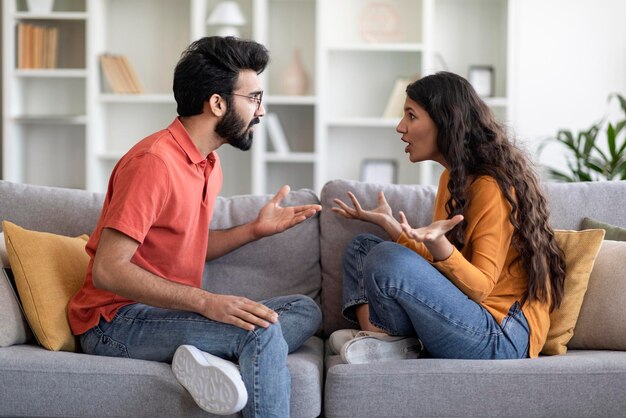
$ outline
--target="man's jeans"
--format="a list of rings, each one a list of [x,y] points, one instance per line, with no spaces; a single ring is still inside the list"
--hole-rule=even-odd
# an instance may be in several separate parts
[[[439,358],[478,359],[508,359],[528,357],[529,339],[529,326],[518,302],[514,303],[500,325],[482,305],[470,299],[441,273],[417,253],[399,244],[386,241],[372,234],[363,234],[356,237],[347,247],[343,262],[344,277],[343,316],[356,323],[355,307],[369,302],[370,322],[393,335],[418,336],[431,356]]]
[[[189,344],[201,350],[231,361],[238,362],[248,394],[248,402],[243,411],[245,417],[289,417],[290,391],[291,387],[290,376],[287,366],[287,354],[297,349],[318,330],[321,322],[321,312],[315,301],[305,296],[295,295],[274,298],[261,302],[278,313],[278,321],[267,328],[258,327],[252,332],[230,325],[210,320],[196,313],[157,308],[141,304],[133,304],[122,307],[110,323],[101,319],[97,326],[80,336],[81,345],[84,353],[108,356],[150,360],[171,363],[175,351],[180,345]]]

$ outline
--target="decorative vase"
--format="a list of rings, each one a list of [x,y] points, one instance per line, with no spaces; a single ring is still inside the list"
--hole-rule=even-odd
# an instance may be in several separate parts
[[[34,13],[49,13],[53,11],[54,0],[27,0],[28,11]]]
[[[283,93],[286,95],[305,95],[308,89],[309,79],[302,62],[299,48],[295,48],[290,62],[283,74],[282,80],[283,86]]]

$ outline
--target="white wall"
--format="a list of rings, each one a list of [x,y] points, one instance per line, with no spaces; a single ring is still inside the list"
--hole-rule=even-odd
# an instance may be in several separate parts
[[[542,139],[557,132],[561,128],[576,130],[587,128],[603,116],[607,110],[607,98],[610,92],[618,92],[626,96],[626,0],[518,0],[512,3],[515,8],[511,42],[515,54],[512,58],[511,84],[513,104],[511,119],[517,137],[524,142],[529,150],[535,150]],[[552,152],[543,152],[539,162],[562,167],[564,163],[563,157]],[[557,151],[553,146],[545,151]]]

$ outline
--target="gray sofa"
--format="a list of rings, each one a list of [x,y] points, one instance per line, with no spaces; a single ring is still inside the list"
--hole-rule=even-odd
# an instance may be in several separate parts
[[[364,206],[374,206],[377,192],[382,188],[394,210],[404,210],[413,225],[428,224],[436,191],[433,187],[380,185],[337,180],[326,184],[319,199],[311,190],[292,191],[285,204],[311,203],[321,201],[324,209],[320,215],[280,235],[259,240],[205,266],[204,287],[215,292],[241,294],[259,300],[275,295],[305,293],[321,304],[324,317],[322,330],[288,358],[292,379],[292,417],[503,416],[623,416],[626,405],[626,350],[626,326],[617,324],[609,334],[592,338],[596,319],[622,312],[626,295],[626,276],[612,264],[605,268],[616,290],[609,292],[614,299],[605,313],[603,304],[584,301],[578,324],[567,355],[510,361],[480,361],[425,359],[364,365],[344,365],[338,356],[325,355],[324,340],[336,329],[354,327],[341,317],[341,256],[346,243],[359,232],[385,233],[372,225],[340,218],[329,210],[335,197],[345,199],[347,190],[357,193]],[[207,416],[176,381],[168,364],[128,359],[100,357],[70,352],[50,352],[36,345],[5,283],[0,287],[0,416],[144,416],[148,417]],[[8,220],[24,228],[70,236],[91,232],[96,223],[103,195],[82,191],[0,182],[0,220]],[[587,216],[626,228],[623,205],[626,201],[626,182],[566,184],[547,184],[552,208],[552,223],[556,229],[579,229],[582,217]],[[218,198],[212,228],[224,228],[251,220],[269,196]],[[588,293],[602,294],[603,279],[592,273]],[[611,247],[614,253],[626,261],[626,247]]]

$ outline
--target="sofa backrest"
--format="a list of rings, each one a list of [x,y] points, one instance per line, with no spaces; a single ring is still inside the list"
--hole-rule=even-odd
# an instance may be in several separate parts
[[[336,205],[333,200],[337,198],[351,204],[346,192],[350,191],[355,194],[364,208],[372,208],[377,206],[377,193],[383,191],[397,219],[399,210],[404,211],[411,225],[420,226],[429,224],[432,218],[436,188],[428,186],[369,184],[354,181],[336,180],[326,184],[320,193],[323,209],[320,220],[321,263],[322,271],[322,302],[324,335],[329,336],[335,329],[356,327],[341,316],[342,292],[342,257],[346,246],[354,236],[364,232],[372,232],[388,240],[388,238],[382,229],[367,223],[346,219],[329,210]],[[626,203],[626,181],[608,182],[568,183],[548,183],[544,185],[551,210],[551,223],[554,229],[579,229],[583,217],[588,217],[622,227],[626,227],[626,218],[624,210]]]
[[[258,301],[273,296],[292,294],[305,294],[319,301],[321,286],[319,235],[319,214],[312,218],[283,233],[251,243],[219,259],[206,264],[202,284],[209,290],[220,293],[242,295]],[[94,230],[102,208],[103,194],[79,190],[31,185],[0,181],[0,221],[8,220],[26,229],[48,232],[67,236],[90,235]],[[230,198],[217,197],[211,228],[225,229],[253,220],[263,206],[272,196],[239,196]],[[304,189],[291,192],[280,205],[285,206],[308,204],[319,204],[319,200],[313,191]]]
[[[234,294],[244,296],[254,300],[262,300],[274,296],[294,294],[305,294],[320,302],[321,283],[319,235],[319,214],[282,233],[261,239],[246,245],[218,259],[207,263],[203,275],[203,287],[210,291],[223,294]],[[223,229],[249,222],[256,218],[261,207],[268,202],[271,196],[254,196],[248,195],[228,198],[218,198],[215,207],[214,215],[211,225],[211,229]],[[307,204],[319,204],[319,200],[313,191],[306,189],[291,192],[280,205],[291,206]]]
[[[603,181],[601,182],[557,183],[546,183],[544,186],[550,206],[551,214],[550,221],[553,228],[558,229],[580,229],[582,218],[587,217],[621,227],[626,227],[626,181]]]
[[[320,236],[321,252],[323,331],[325,336],[329,336],[334,330],[344,328],[355,328],[355,324],[351,324],[341,316],[342,292],[342,259],[345,247],[356,235],[366,232],[371,232],[385,239],[389,239],[384,230],[372,224],[354,220],[347,219],[331,211],[331,208],[337,206],[333,199],[339,199],[352,206],[347,191],[353,192],[364,209],[377,207],[378,192],[383,191],[387,200],[393,211],[394,217],[399,218],[398,212],[402,210],[411,224],[417,226],[428,225],[432,218],[436,188],[431,186],[405,185],[386,185],[343,180],[334,180],[326,184],[321,191],[321,201],[323,209],[320,218]]]
[[[0,180],[0,221],[7,220],[27,229],[69,236],[77,236],[83,234],[91,234],[97,222],[102,206],[104,195],[100,193],[94,193],[81,190],[40,186],[8,182]]]

